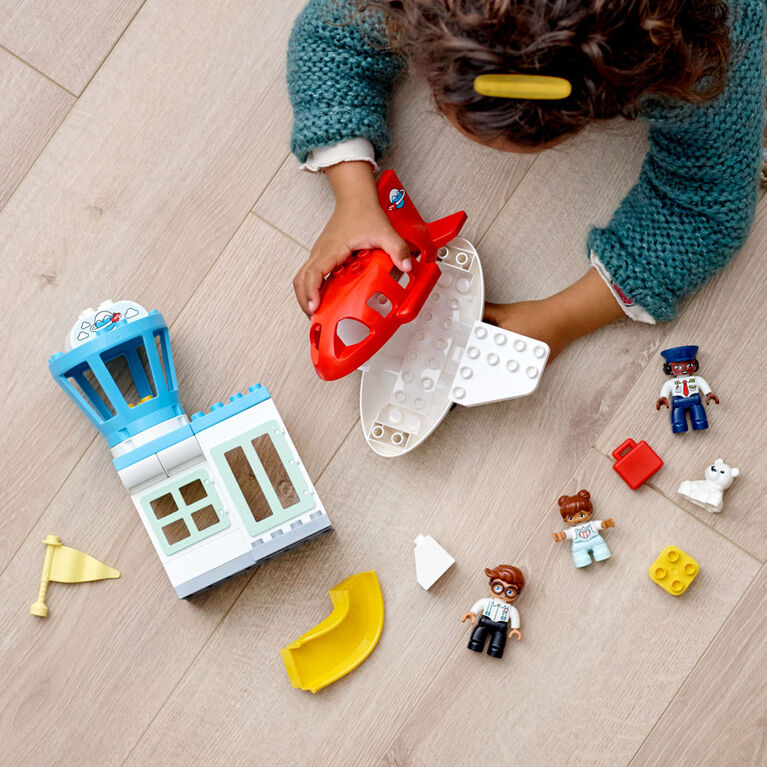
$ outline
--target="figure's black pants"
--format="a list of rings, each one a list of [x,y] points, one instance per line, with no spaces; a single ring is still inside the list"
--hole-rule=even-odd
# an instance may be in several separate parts
[[[494,657],[502,657],[507,638],[508,623],[493,621],[483,615],[473,630],[468,646],[469,649],[478,652],[483,652],[486,637],[490,634],[490,642],[487,650],[488,654]]]

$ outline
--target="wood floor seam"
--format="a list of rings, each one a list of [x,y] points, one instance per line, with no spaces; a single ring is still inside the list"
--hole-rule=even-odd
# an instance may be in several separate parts
[[[133,14],[119,35],[108,49],[96,68],[80,91],[78,97],[83,95],[100,71],[102,67],[112,53],[123,38],[127,31],[131,26],[136,18],[149,0],[143,0]]]
[[[525,180],[532,170],[535,165],[538,161],[540,156],[536,156],[529,166],[522,175],[518,182],[500,207],[493,219],[489,222],[481,236],[477,238],[476,248],[479,250],[485,237],[492,228],[495,223],[501,216],[503,212],[520,188]]]
[[[266,219],[258,214],[255,209],[259,202],[268,191],[270,186],[292,155],[288,152],[282,162],[276,169],[258,195],[255,201],[249,211],[271,225],[279,231],[276,226],[274,226]],[[281,232],[284,236],[288,237],[286,233]]]
[[[99,438],[94,435],[86,445],[78,459],[73,464],[70,470],[56,489],[40,513],[30,525],[28,533],[22,538],[10,557],[9,556],[6,563],[0,570],[0,581],[9,567],[14,561],[26,542],[30,540],[34,533],[34,528],[43,518],[55,500],[70,477],[74,472],[92,445]]]
[[[71,96],[76,100],[79,98],[78,94],[73,92],[60,83],[55,80],[44,72],[4,45],[0,44],[0,51],[4,52],[12,57],[58,88]]]
[[[166,704],[170,700],[178,686],[183,680],[188,672],[192,668],[212,637],[225,620],[254,576],[257,567],[254,567],[245,579],[241,589],[228,607],[222,614],[219,619],[212,627],[208,635],[201,644],[180,675],[176,683],[168,691],[162,702],[156,709],[150,720],[140,734],[120,764],[124,767],[156,719],[162,712]]]
[[[37,153],[31,163],[29,163],[20,179],[11,190],[4,204],[0,206],[0,215],[12,200],[14,196],[45,152],[46,150],[68,118],[77,103],[77,97],[72,94],[68,91],[65,91],[74,98],[66,112],[67,113],[63,115],[56,128],[51,134]],[[54,83],[59,88],[58,84]]]
[[[251,210],[251,214],[262,221],[271,228],[300,248],[305,252],[310,252],[310,248],[302,244],[288,233],[283,230],[262,215]]]

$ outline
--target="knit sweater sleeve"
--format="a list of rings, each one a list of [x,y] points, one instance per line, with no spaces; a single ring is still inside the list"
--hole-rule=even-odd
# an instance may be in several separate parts
[[[388,48],[385,27],[379,11],[358,10],[356,0],[310,0],[295,21],[288,45],[287,76],[289,93],[294,112],[291,149],[301,162],[305,162],[308,151],[314,147],[327,146],[352,138],[362,137],[371,141],[379,157],[389,146],[387,114],[394,81],[402,68],[402,61]]]
[[[737,0],[731,25],[732,56],[725,90],[716,100],[697,106],[655,101],[646,104],[642,115],[650,121],[649,150],[637,184],[628,194],[606,228],[591,230],[588,243],[590,252],[595,254],[621,292],[657,320],[672,320],[678,300],[696,290],[725,265],[746,240],[755,212],[764,117],[764,65],[765,15],[764,0]]]

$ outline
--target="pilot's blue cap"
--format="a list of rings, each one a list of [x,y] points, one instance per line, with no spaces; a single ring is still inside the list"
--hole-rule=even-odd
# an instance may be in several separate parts
[[[698,351],[698,346],[691,345],[668,348],[660,352],[661,356],[669,363],[676,362],[682,362],[695,359]]]

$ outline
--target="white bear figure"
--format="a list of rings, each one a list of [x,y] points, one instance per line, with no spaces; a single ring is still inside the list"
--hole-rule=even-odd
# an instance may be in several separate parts
[[[711,512],[721,512],[723,507],[723,492],[732,485],[734,479],[740,473],[738,468],[734,468],[725,463],[722,458],[717,458],[713,464],[708,466],[705,471],[705,480],[687,480],[682,482],[677,492],[693,503]]]

